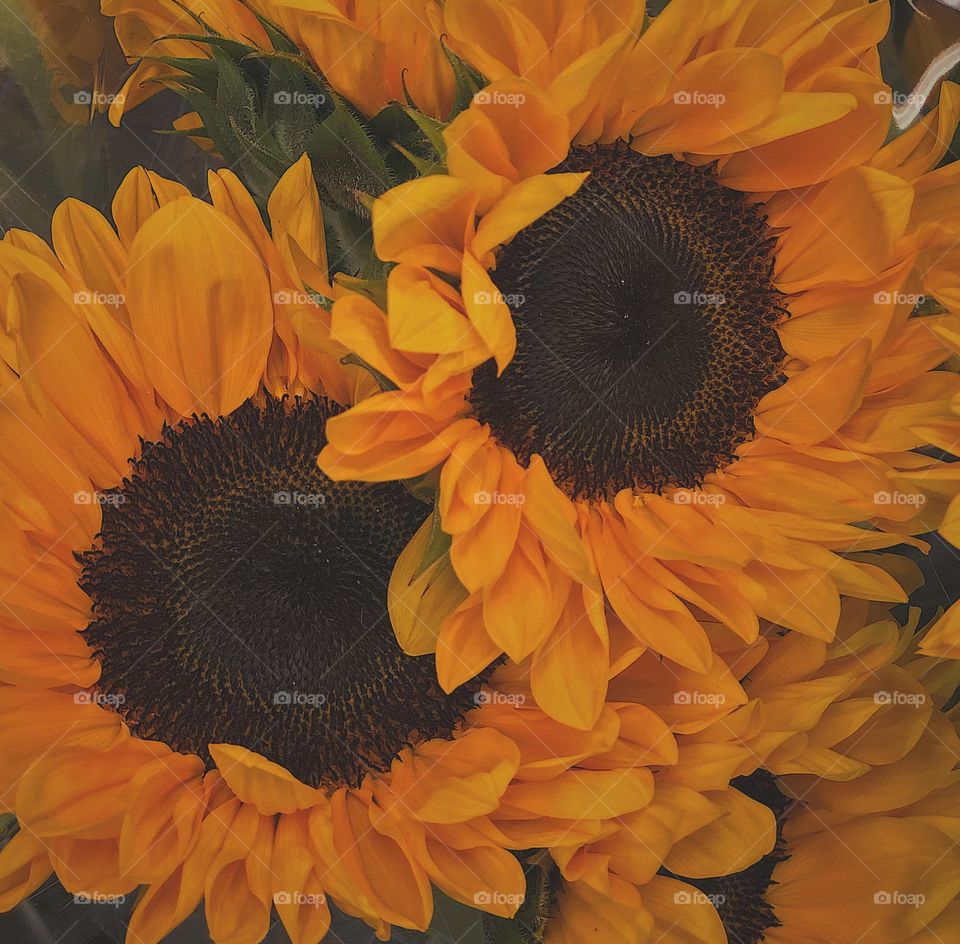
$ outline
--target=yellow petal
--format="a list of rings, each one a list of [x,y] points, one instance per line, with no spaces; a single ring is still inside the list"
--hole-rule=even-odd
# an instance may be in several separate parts
[[[82,747],[66,747],[44,756],[23,775],[17,793],[17,812],[23,823],[37,835],[53,837],[69,835],[99,826],[118,817],[123,811],[125,798],[133,777],[152,760],[166,752],[167,748],[156,743],[136,741],[131,739],[108,751],[93,753]]]
[[[471,188],[457,179],[438,175],[400,185],[377,199],[372,210],[373,229],[377,254],[382,260],[435,267],[452,274],[459,274],[461,266],[461,256],[474,215],[478,198]]]
[[[7,841],[0,853],[0,912],[10,911],[41,885],[51,873],[52,869],[46,845],[34,834],[21,829],[17,831],[13,837]]]
[[[960,659],[960,602],[950,607],[948,611],[931,627],[923,637],[919,649],[922,654],[941,658]]]
[[[655,920],[654,939],[668,940],[673,944],[726,944],[727,936],[721,919],[710,899],[700,891],[678,880],[657,875],[651,882],[644,886],[642,896],[645,905],[653,915]]]
[[[533,455],[525,476],[524,489],[526,499],[523,506],[523,517],[533,527],[549,555],[573,578],[589,585],[595,582],[593,568],[583,541],[576,527],[576,512],[572,503],[553,481],[541,457]]]
[[[531,686],[538,705],[560,722],[582,730],[589,730],[597,722],[605,701],[609,668],[609,646],[605,623],[596,624],[583,604],[582,589],[575,585],[568,596],[568,600],[552,632],[534,653],[531,671]]]
[[[770,808],[750,798],[732,787],[726,790],[708,792],[705,797],[718,807],[722,812],[713,822],[673,845],[663,865],[672,872],[690,878],[706,878],[732,874],[748,868],[773,850],[777,836],[776,818]]]
[[[270,195],[267,207],[273,238],[290,272],[295,273],[299,271],[294,250],[295,245],[325,279],[321,284],[311,284],[312,288],[332,297],[333,291],[329,282],[327,253],[322,211],[309,157],[305,154],[283,174]]]
[[[504,142],[506,153],[519,175],[523,178],[545,173],[560,164],[567,155],[570,145],[569,121],[562,110],[557,107],[556,100],[539,89],[531,82],[518,78],[508,78],[489,84],[477,95],[471,109],[489,118]]]
[[[482,590],[484,624],[491,639],[518,663],[532,653],[546,638],[556,624],[558,606],[550,573],[537,543],[528,531],[521,530],[516,543],[501,573]]]
[[[960,890],[960,858],[946,835],[923,824],[889,818],[865,818],[852,823],[842,824],[792,845],[789,857],[775,867],[773,883],[765,896],[782,922],[800,935],[810,935],[842,944],[904,940],[922,929]],[[939,867],[930,869],[931,862],[937,862]]]
[[[426,270],[418,267],[401,265],[394,268],[390,274],[387,288],[389,336],[392,347],[401,351],[428,354],[443,354],[472,347],[476,340],[469,320],[451,304],[450,299],[441,289],[449,287]]]
[[[269,864],[274,836],[273,818],[262,817],[250,806],[241,806],[220,851],[214,859],[206,876],[204,891],[205,915],[211,938],[218,941],[229,941],[235,944],[258,944],[269,930],[272,901],[269,876]]]
[[[498,808],[500,799],[517,770],[520,758],[519,750],[507,737],[490,728],[468,730],[463,736],[450,741],[438,740],[428,741],[403,754],[392,768],[391,787],[401,797],[409,813],[424,822],[439,823],[457,823],[493,812]]]
[[[454,573],[448,553],[423,570],[422,562],[436,528],[435,517],[427,519],[402,552],[392,572],[388,588],[387,602],[393,628],[400,646],[408,655],[419,656],[436,651],[438,637],[445,620],[457,609],[468,595]]]
[[[464,253],[461,288],[467,314],[473,327],[483,340],[491,356],[495,357],[499,376],[513,358],[516,348],[516,333],[511,310],[490,276],[471,253]]]
[[[956,131],[960,112],[960,86],[953,82],[942,82],[939,104],[911,128],[896,137],[883,147],[871,161],[871,166],[893,173],[912,181],[934,169],[944,157]]]
[[[756,425],[758,432],[789,442],[804,444],[813,444],[827,439],[850,419],[863,402],[863,395],[870,365],[870,343],[864,338],[836,356],[821,359],[763,398],[757,408]]]
[[[636,136],[630,143],[633,148],[647,155],[659,155],[682,151],[697,151],[701,143],[707,146],[758,124],[772,113],[783,90],[784,76],[782,59],[762,50],[734,48],[708,53],[681,67],[668,90],[672,100],[649,111],[635,124],[633,131]]]
[[[181,415],[188,416],[198,411],[220,416],[231,412],[258,390],[273,336],[273,315],[269,287],[260,255],[236,224],[200,200],[178,200],[158,210],[144,223],[130,249],[131,269],[127,279],[129,312],[147,373],[160,395]]]
[[[119,376],[109,365],[88,328],[79,318],[76,312],[49,283],[32,275],[25,274],[14,280],[12,303],[23,315],[20,332],[21,364],[25,382],[40,403],[50,402],[54,409],[50,418],[59,414],[66,422],[62,435],[79,438],[74,445],[82,456],[87,449],[92,451],[87,469],[106,485],[113,486],[129,469],[128,460],[137,450],[141,423]]]
[[[319,944],[329,930],[330,912],[321,881],[314,869],[315,861],[310,847],[307,817],[302,815],[282,816],[277,823],[271,862],[273,901],[278,914],[293,944]]]
[[[502,654],[502,648],[490,639],[483,622],[483,607],[478,593],[465,602],[442,626],[437,642],[436,656],[438,681],[445,692],[450,692],[479,673]]]
[[[858,167],[844,172],[825,185],[812,200],[801,218],[781,239],[776,261],[776,282],[781,291],[791,293],[823,283],[861,280],[877,278],[890,262],[894,247],[904,232],[909,218],[914,196],[913,188],[901,178],[872,168]]]
[[[877,96],[890,93],[879,78],[855,68],[835,67],[823,71],[811,80],[805,91],[852,94],[858,103],[855,109],[830,122],[733,154],[718,172],[721,182],[735,189],[756,192],[786,190],[817,184],[870,159],[883,144],[890,126],[890,104]]]
[[[482,261],[494,248],[509,241],[518,233],[576,192],[589,174],[583,173],[566,173],[535,176],[527,179],[516,186],[486,214],[478,227],[470,248],[475,256]]]
[[[119,863],[122,870],[134,872],[143,883],[162,880],[182,863],[197,837],[206,808],[207,798],[203,782],[204,764],[196,755],[172,754],[142,769],[131,782],[133,798],[125,814],[119,840]]]
[[[314,806],[323,796],[322,791],[308,786],[298,780],[283,767],[243,747],[229,744],[209,744],[210,753],[222,777],[230,788],[243,802],[253,804],[262,815],[293,812]]]
[[[541,783],[512,783],[503,796],[504,804],[532,814],[561,818],[606,819],[615,818],[643,807],[649,802],[653,794],[653,776],[647,768],[606,771],[569,770],[553,779],[547,791]]]
[[[417,930],[425,930],[431,919],[433,904],[429,882],[423,870],[411,860],[403,848],[393,839],[372,828],[368,801],[348,790],[339,790],[332,797],[333,830],[336,849],[350,875],[367,898],[376,905],[379,915],[390,923]]]
[[[122,242],[128,249],[143,223],[160,207],[176,199],[190,196],[190,190],[178,182],[169,180],[141,167],[135,167],[126,176],[117,191],[112,202],[111,214]]]
[[[367,364],[393,381],[402,384],[411,383],[422,373],[422,369],[395,350],[389,338],[387,317],[371,300],[359,295],[350,294],[337,300],[333,308],[328,337],[323,339],[322,321],[317,324],[320,349],[326,348],[333,354],[332,343],[336,342],[351,352],[356,354]]]

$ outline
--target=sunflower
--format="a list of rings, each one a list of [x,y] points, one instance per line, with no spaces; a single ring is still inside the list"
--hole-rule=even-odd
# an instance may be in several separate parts
[[[631,942],[689,940],[743,944],[812,944],[868,941],[872,944],[934,940],[956,920],[960,906],[957,793],[960,752],[957,710],[943,711],[960,681],[960,668],[915,654],[916,613],[903,628],[878,608],[847,601],[836,640],[830,644],[768,626],[755,644],[746,648],[720,626],[712,625],[724,670],[698,678],[680,666],[654,661],[613,680],[619,693],[653,702],[678,737],[678,763],[655,771],[654,799],[641,810],[617,821],[617,830],[595,842],[554,850],[547,874],[553,902],[538,913],[548,942],[615,939]]]
[[[29,0],[22,6],[39,45],[39,52],[50,75],[51,102],[65,120],[75,122],[87,121],[92,110],[103,110],[125,67],[124,59],[113,32],[110,20],[101,15],[97,0]]]
[[[0,904],[9,909],[53,872],[75,894],[124,895],[143,887],[129,930],[137,944],[159,941],[203,900],[213,941],[256,944],[268,931],[273,906],[296,944],[321,940],[330,922],[328,897],[387,937],[390,925],[424,929],[432,917],[431,882],[453,897],[494,914],[511,915],[523,897],[523,870],[509,850],[599,837],[609,821],[649,802],[653,783],[649,767],[675,759],[675,739],[655,713],[640,705],[608,705],[590,733],[566,728],[508,691],[486,670],[450,694],[440,690],[431,658],[409,658],[398,647],[387,613],[388,581],[397,556],[429,516],[426,506],[401,484],[332,483],[315,465],[327,420],[364,389],[366,371],[339,363],[342,351],[303,346],[298,339],[330,332],[323,297],[302,291],[302,266],[330,295],[318,195],[305,158],[286,173],[269,199],[269,233],[250,195],[228,170],[210,174],[211,206],[153,173],[134,170],[112,204],[116,230],[91,207],[69,200],[54,214],[52,247],[28,233],[12,230],[0,244],[2,396],[2,616],[0,620],[0,811],[14,814],[20,828],[0,853]]]
[[[391,101],[412,99],[420,110],[436,118],[447,117],[455,99],[455,74],[441,44],[435,24],[440,13],[437,0],[331,0],[319,4],[306,0],[278,3],[268,0],[246,3],[239,0],[217,0],[213,3],[171,0],[153,0],[132,7],[121,0],[103,0],[102,13],[115,17],[116,34],[126,55],[140,63],[124,85],[122,96],[110,113],[116,123],[125,111],[152,94],[151,80],[170,71],[170,67],[155,58],[210,56],[210,48],[176,36],[198,33],[198,21],[226,37],[267,50],[274,48],[265,20],[282,28],[333,88],[369,117],[375,115]]]
[[[373,204],[373,230],[378,256],[393,265],[382,292],[341,297],[333,308],[333,335],[380,375],[382,390],[331,421],[320,467],[336,480],[399,481],[439,471],[437,511],[452,567],[468,595],[454,616],[397,628],[406,652],[436,652],[440,682],[450,690],[502,655],[529,661],[534,697],[558,721],[587,728],[595,718],[618,657],[611,653],[605,603],[643,647],[700,672],[714,657],[701,620],[716,619],[749,642],[763,619],[824,641],[835,634],[841,595],[891,602],[905,600],[901,587],[866,554],[936,528],[957,491],[958,471],[918,450],[958,440],[957,376],[938,369],[958,346],[953,316],[923,298],[924,291],[952,306],[950,206],[956,192],[954,165],[938,170],[960,115],[958,87],[945,85],[939,106],[908,132],[884,145],[891,114],[891,93],[878,74],[876,47],[888,23],[885,3],[789,4],[771,21],[769,4],[714,3],[708,17],[675,0],[643,30],[605,39],[599,27],[528,69],[524,48],[559,48],[562,4],[495,4],[525,40],[497,46],[491,20],[455,1],[444,7],[458,49],[481,69],[534,74],[497,78],[444,131],[447,172],[397,186]],[[566,604],[574,596],[591,618],[570,621]]]

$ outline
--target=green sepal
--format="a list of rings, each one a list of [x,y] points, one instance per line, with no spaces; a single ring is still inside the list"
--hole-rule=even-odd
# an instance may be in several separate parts
[[[398,143],[394,142],[393,147],[405,158],[410,162],[417,172],[419,177],[425,177],[443,173],[444,169],[443,165],[437,162],[419,157]]]
[[[341,359],[341,364],[359,366],[371,374],[377,381],[383,391],[395,390],[400,389],[390,379],[369,364],[358,355],[354,353],[350,353]]]
[[[217,48],[241,58],[250,54],[255,48],[240,41],[216,34],[171,33],[162,35],[161,40],[173,39],[190,41],[199,45]]]
[[[413,108],[408,108],[404,111],[417,126],[431,146],[441,162],[446,160],[446,144],[443,133],[447,125]]]
[[[367,298],[385,312],[387,306],[387,283],[385,279],[367,279],[350,276],[340,276],[339,283],[353,293],[361,295]]]
[[[545,851],[539,851],[529,855],[525,853],[515,853],[522,862],[526,879],[526,889],[524,899],[513,918],[502,918],[485,914],[483,920],[486,944],[541,944],[545,940],[548,921],[555,912],[555,899],[562,887],[562,879],[556,866]]]
[[[454,104],[448,119],[448,123],[469,107],[474,97],[485,83],[480,74],[473,70],[459,57],[450,50],[445,41],[441,39],[442,48],[453,70],[455,82],[455,95]]]
[[[334,105],[332,113],[314,128],[307,141],[306,150],[311,160],[318,185],[326,192],[329,200],[365,220],[369,219],[369,209],[357,194],[368,194],[376,198],[392,187],[395,182],[382,154],[362,124],[341,98],[331,91],[330,96]]]

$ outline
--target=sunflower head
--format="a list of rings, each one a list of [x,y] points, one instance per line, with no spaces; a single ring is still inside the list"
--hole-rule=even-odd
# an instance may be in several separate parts
[[[620,490],[661,493],[667,487],[691,488],[734,459],[737,448],[754,434],[754,414],[759,401],[782,381],[784,354],[776,329],[787,313],[773,281],[773,239],[759,206],[719,184],[711,168],[688,165],[668,157],[647,158],[623,145],[575,148],[557,170],[590,175],[577,192],[520,232],[499,254],[493,278],[501,297],[509,303],[517,329],[517,351],[501,377],[490,362],[475,372],[470,398],[474,416],[525,465],[538,454],[571,499],[613,499]]]
[[[449,565],[467,595],[454,614],[394,622],[407,652],[436,651],[440,681],[450,690],[501,654],[530,668],[534,697],[556,718],[585,728],[594,722],[613,670],[647,648],[702,673],[715,657],[703,620],[716,619],[748,643],[766,620],[824,641],[834,638],[843,595],[894,603],[906,599],[902,586],[868,554],[943,525],[954,478],[931,448],[957,440],[956,374],[941,370],[955,347],[950,314],[920,301],[927,293],[952,298],[943,270],[952,239],[931,198],[957,120],[956,87],[945,84],[939,108],[900,138],[885,143],[891,99],[877,71],[876,46],[887,24],[885,4],[839,4],[762,29],[763,4],[720,4],[704,19],[681,1],[636,29],[581,50],[573,43],[543,72],[516,45],[484,59],[474,44],[459,47],[496,77],[444,131],[446,171],[388,190],[372,207],[375,250],[390,267],[382,291],[338,299],[332,314],[332,334],[381,377],[381,391],[332,420],[320,466],[334,478],[390,481],[438,473],[436,525],[449,539]],[[453,25],[487,39],[520,11],[509,2],[475,21],[460,3],[446,8]],[[528,17],[530,36],[555,37],[563,11],[549,3]],[[634,638],[616,651],[609,626],[616,619]],[[416,575],[419,562],[403,559],[399,570]],[[837,146],[856,127],[856,147]]]
[[[158,942],[202,902],[213,941],[259,941],[267,934],[275,908],[295,944],[319,941],[331,923],[327,896],[385,937],[392,926],[423,930],[431,923],[434,885],[459,901],[506,918],[523,900],[524,875],[515,851],[601,835],[615,818],[650,801],[653,762],[670,761],[673,739],[659,718],[639,706],[604,705],[598,725],[583,733],[556,723],[486,667],[449,693],[438,684],[432,655],[406,656],[392,630],[387,608],[404,609],[404,595],[390,588],[396,558],[429,524],[429,508],[403,483],[334,482],[315,463],[331,421],[372,386],[331,332],[329,300],[344,290],[328,274],[320,201],[308,158],[286,172],[267,200],[269,231],[250,195],[228,171],[210,175],[211,204],[152,174],[133,171],[115,200],[113,225],[88,206],[68,202],[54,218],[54,248],[17,231],[0,243],[4,331],[0,335],[3,378],[0,531],[11,554],[0,575],[7,608],[0,624],[1,805],[18,826],[0,853],[0,905],[10,908],[54,873],[73,894],[123,895],[144,887],[131,921],[131,940]],[[438,582],[432,599],[437,612],[451,613],[463,599],[458,584]]]

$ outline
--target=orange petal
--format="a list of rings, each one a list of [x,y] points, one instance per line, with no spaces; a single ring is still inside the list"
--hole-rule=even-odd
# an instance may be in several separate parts
[[[223,779],[230,788],[243,802],[253,804],[262,815],[293,812],[313,806],[323,797],[323,792],[304,784],[298,780],[283,767],[254,752],[240,746],[228,744],[209,744],[210,753]]]
[[[491,728],[470,729],[462,736],[451,741],[437,740],[426,742],[410,751],[405,751],[393,766],[391,774],[391,788],[401,797],[408,812],[424,822],[439,823],[458,823],[495,811],[519,764],[520,750],[506,737]]]
[[[148,375],[159,393],[181,416],[204,411],[214,416],[227,414],[257,392],[273,337],[273,309],[261,256],[235,223],[200,200],[180,200],[159,209],[142,226],[130,249],[131,267],[127,281],[130,316]]]
[[[913,188],[901,178],[872,168],[856,167],[844,172],[826,184],[812,200],[799,220],[781,239],[776,261],[776,282],[781,291],[791,293],[828,282],[857,281],[877,278],[890,262],[894,247],[906,229],[914,197]]]

